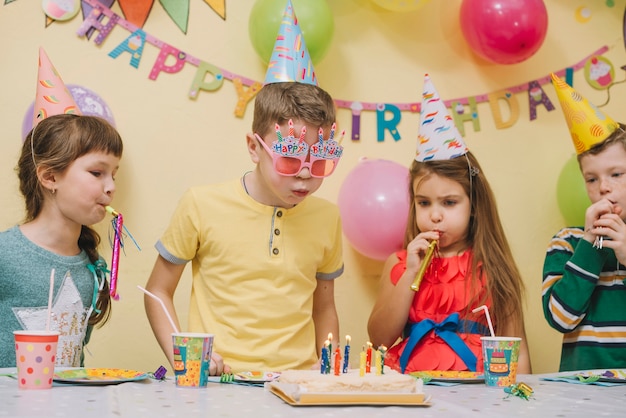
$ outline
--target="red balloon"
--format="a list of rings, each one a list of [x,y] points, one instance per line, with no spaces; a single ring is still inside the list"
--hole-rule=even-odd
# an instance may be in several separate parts
[[[499,64],[513,64],[521,62],[531,57],[541,46],[546,36],[548,21],[547,11],[543,0],[463,0],[460,10],[460,21],[463,35],[473,51],[478,55],[491,62]]]

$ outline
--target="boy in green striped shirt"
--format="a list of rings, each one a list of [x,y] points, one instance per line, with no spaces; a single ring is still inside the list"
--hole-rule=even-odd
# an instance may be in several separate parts
[[[542,298],[544,314],[551,327],[564,334],[560,366],[560,371],[614,368],[626,368],[626,287],[624,281],[626,277],[626,194],[626,127],[605,115],[559,78],[553,74],[553,83],[556,90],[574,142],[578,160],[591,204],[586,210],[584,227],[570,227],[562,229],[551,239],[544,262]]]

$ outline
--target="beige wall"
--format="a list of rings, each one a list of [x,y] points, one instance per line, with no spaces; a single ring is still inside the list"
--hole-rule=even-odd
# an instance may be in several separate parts
[[[125,141],[125,152],[118,178],[118,191],[113,205],[124,214],[126,224],[142,247],[141,253],[129,244],[121,261],[119,287],[121,300],[114,303],[113,317],[107,325],[94,333],[86,364],[91,367],[125,367],[152,371],[166,362],[150,330],[143,308],[143,295],[135,286],[145,284],[156,255],[153,245],[165,227],[180,195],[188,186],[238,177],[252,167],[245,149],[244,136],[251,126],[251,106],[242,120],[233,116],[237,97],[230,81],[216,93],[202,93],[197,102],[186,98],[196,69],[190,65],[177,74],[161,73],[155,82],[147,78],[158,51],[147,45],[140,67],[134,70],[125,58],[111,59],[107,54],[129,35],[127,31],[117,27],[101,47],[76,35],[81,18],[45,27],[39,1],[21,0],[0,7],[1,63],[0,126],[2,140],[0,144],[0,230],[19,222],[24,211],[13,169],[20,146],[22,119],[34,97],[38,48],[42,45],[67,84],[78,84],[97,92],[113,110],[117,126]],[[623,63],[622,18],[625,0],[618,0],[612,9],[599,0],[546,0],[549,16],[548,34],[541,50],[525,62],[509,66],[489,64],[474,57],[465,44],[457,18],[461,0],[433,1],[414,14],[386,12],[367,0],[331,0],[330,5],[335,17],[335,34],[328,54],[316,67],[321,86],[338,99],[393,103],[419,102],[424,72],[430,73],[444,100],[487,93],[534,80],[579,61],[605,44],[611,48],[605,56],[616,66],[616,80],[624,78],[619,68]],[[466,143],[477,155],[496,192],[502,219],[527,286],[526,325],[534,369],[538,373],[558,370],[561,336],[547,326],[541,310],[541,272],[544,250],[551,235],[564,224],[555,197],[557,175],[573,151],[561,111],[538,110],[538,119],[530,123],[525,94],[519,94],[520,118],[512,128],[496,130],[488,104],[478,105],[482,131],[476,132],[466,123]],[[227,21],[222,21],[202,1],[192,1],[189,28],[185,36],[169,19],[157,1],[144,29],[150,34],[205,61],[255,80],[263,81],[265,71],[248,38],[247,25],[252,0],[227,0]],[[360,256],[345,242],[346,273],[336,284],[342,335],[351,334],[354,345],[367,341],[366,323],[375,295],[382,263]],[[404,113],[399,129],[402,139],[376,142],[375,113],[366,111],[362,117],[361,142],[344,141],[345,155],[335,174],[325,182],[317,195],[336,201],[342,181],[361,157],[388,159],[408,166],[414,154],[418,116]],[[574,86],[598,105],[606,101],[606,91],[592,90],[579,71],[575,73]],[[626,102],[621,84],[611,89],[611,100],[604,110],[617,119]],[[176,297],[181,320],[185,321],[190,279],[188,268]],[[587,4],[594,14],[587,24],[574,20],[574,10]],[[338,113],[341,128],[350,129],[350,113],[344,109]],[[555,105],[557,100],[550,85],[545,88]],[[106,238],[107,221],[98,227]],[[109,258],[110,250],[103,247],[103,255]]]

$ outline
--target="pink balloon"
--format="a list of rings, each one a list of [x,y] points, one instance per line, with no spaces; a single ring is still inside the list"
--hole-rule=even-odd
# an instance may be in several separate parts
[[[101,97],[91,90],[81,86],[68,84],[66,86],[70,92],[80,110],[83,115],[94,116],[98,116],[105,119],[115,128],[115,121],[111,110]],[[22,126],[22,140],[24,140],[32,128],[33,115],[34,109],[34,101],[27,110],[24,116]]]
[[[408,168],[394,162],[386,160],[372,160],[364,159],[347,175],[339,191],[338,204],[342,218],[343,232],[350,243],[358,252],[370,258],[378,260],[384,260],[394,252],[402,249],[409,209],[409,172]]]
[[[463,34],[470,47],[476,54],[489,61],[500,64],[513,64],[521,62],[531,57],[541,46],[546,36],[548,21],[547,11],[543,0],[463,0],[460,10],[460,21]]]

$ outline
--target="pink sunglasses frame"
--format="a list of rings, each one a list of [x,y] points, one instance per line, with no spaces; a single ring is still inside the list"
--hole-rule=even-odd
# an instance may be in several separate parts
[[[257,133],[253,134],[259,143],[260,142],[262,146],[272,159],[274,169],[279,174],[285,176],[296,176],[301,172],[303,168],[308,168],[311,177],[320,178],[324,178],[330,176],[335,170],[341,157],[329,159],[317,157],[310,155],[310,147],[307,143],[307,153],[300,156],[287,156],[281,155],[273,151]],[[284,158],[298,160],[300,161],[300,166],[296,173],[290,174],[283,173],[278,170],[277,166],[279,158]],[[312,167],[315,162],[320,160],[334,162],[331,171],[325,175],[317,175],[313,173]],[[305,161],[308,156],[310,158],[309,162]]]

